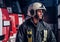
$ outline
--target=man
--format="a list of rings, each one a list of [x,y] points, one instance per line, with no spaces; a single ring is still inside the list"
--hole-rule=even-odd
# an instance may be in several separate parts
[[[43,21],[43,16],[46,10],[45,6],[41,3],[37,2],[36,2],[32,4],[28,7],[28,17],[24,23],[20,26],[18,31],[17,34],[16,38],[16,42],[56,42],[55,36],[54,35],[52,31],[51,30],[49,25],[46,25],[48,24]]]

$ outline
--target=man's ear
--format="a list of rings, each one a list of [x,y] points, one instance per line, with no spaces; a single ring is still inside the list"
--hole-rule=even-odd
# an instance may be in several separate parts
[[[34,14],[34,10],[33,9],[31,10],[30,11],[31,16],[35,15]]]

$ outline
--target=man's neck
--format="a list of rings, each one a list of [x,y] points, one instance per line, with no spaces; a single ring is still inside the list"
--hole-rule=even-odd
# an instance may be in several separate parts
[[[38,21],[41,22],[43,20],[41,19]]]
[[[35,25],[38,25],[36,24],[40,21],[38,19],[34,18],[32,19]]]

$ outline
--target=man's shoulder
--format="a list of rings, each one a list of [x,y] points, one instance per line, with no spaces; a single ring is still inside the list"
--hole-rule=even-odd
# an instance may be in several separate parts
[[[44,25],[49,25],[47,22],[43,21]]]
[[[44,21],[43,20],[44,25],[49,29],[52,29],[50,24]]]
[[[30,19],[28,19],[24,21],[20,26],[25,27],[31,22]]]

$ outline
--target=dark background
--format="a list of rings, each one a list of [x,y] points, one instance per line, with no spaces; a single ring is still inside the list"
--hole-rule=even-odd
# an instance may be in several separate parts
[[[60,42],[58,39],[60,39],[60,35],[60,29],[58,29],[58,16],[59,18],[58,13],[58,6],[60,3],[60,1],[58,0],[0,0],[0,7],[11,7],[12,8],[12,12],[10,13],[15,13],[20,14],[18,13],[26,15],[24,16],[26,17],[28,6],[34,2],[39,2],[43,3],[46,7],[47,11],[45,15],[44,16],[44,21],[50,24],[50,26],[51,26],[54,33],[56,37],[59,42]],[[57,33],[58,34],[59,34],[58,36]],[[58,37],[59,36],[59,38],[57,38]]]

